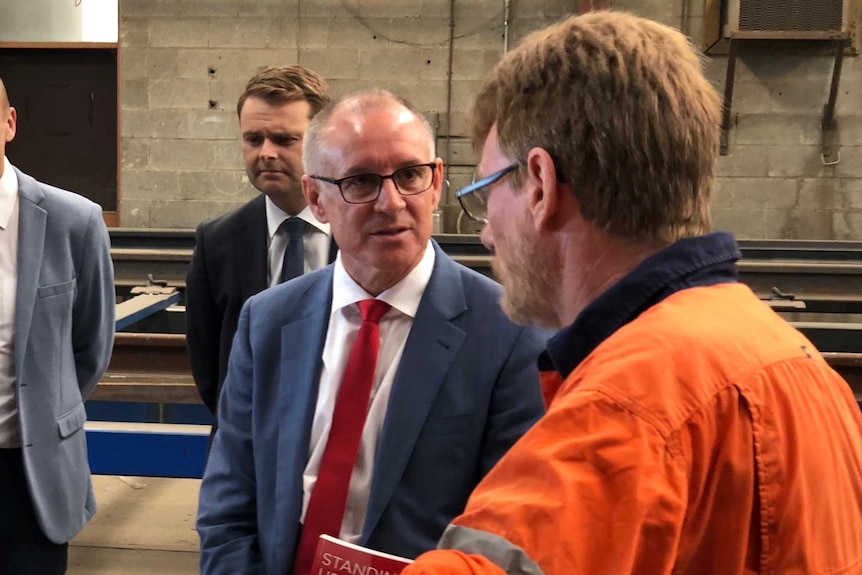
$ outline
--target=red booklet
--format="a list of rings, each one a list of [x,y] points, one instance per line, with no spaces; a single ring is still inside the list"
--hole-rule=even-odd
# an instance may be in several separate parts
[[[343,541],[331,536],[323,534],[320,538],[311,570],[311,575],[397,575],[407,565],[413,562],[412,560],[388,554]]]

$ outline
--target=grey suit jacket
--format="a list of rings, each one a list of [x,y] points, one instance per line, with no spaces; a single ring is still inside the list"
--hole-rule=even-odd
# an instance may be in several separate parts
[[[45,535],[56,543],[66,542],[79,532],[95,511],[95,502],[90,478],[84,429],[86,414],[83,402],[94,389],[109,363],[114,335],[115,297],[109,237],[98,205],[81,196],[43,184],[15,169],[19,185],[19,222],[17,295],[14,322],[15,368],[24,468],[37,517]]]

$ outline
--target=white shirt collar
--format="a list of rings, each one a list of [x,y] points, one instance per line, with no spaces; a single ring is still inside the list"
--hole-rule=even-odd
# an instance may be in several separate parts
[[[13,211],[17,198],[19,185],[16,174],[9,160],[4,155],[4,168],[2,177],[0,177],[0,229],[6,229]]]
[[[265,198],[268,235],[271,241],[281,223],[292,216],[281,209],[267,196]],[[296,217],[300,218],[320,231],[328,235],[330,234],[330,225],[319,222],[314,216],[309,206],[306,206]]]
[[[434,248],[429,240],[422,258],[414,268],[399,282],[383,292],[376,298],[385,302],[407,316],[414,317],[433,271],[436,255]],[[372,297],[350,277],[343,265],[341,252],[339,251],[335,263],[333,275],[333,292],[332,313],[357,302]]]

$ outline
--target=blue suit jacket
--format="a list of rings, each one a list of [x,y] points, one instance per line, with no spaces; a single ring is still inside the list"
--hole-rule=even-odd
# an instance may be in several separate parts
[[[432,276],[421,301],[396,374],[377,451],[367,515],[360,544],[410,558],[433,548],[449,521],[461,512],[475,485],[543,412],[536,360],[549,334],[513,325],[499,309],[499,284],[450,260],[435,243],[436,260]],[[300,516],[303,497],[302,476],[309,454],[310,434],[321,370],[321,359],[331,307],[333,265],[270,289],[248,300],[242,311],[219,408],[220,421],[201,488],[198,522],[202,551],[202,573],[285,574],[291,571],[300,532]]]
[[[16,169],[19,187],[18,273],[14,322],[16,384],[24,466],[33,503],[39,523],[48,539],[62,544],[78,533],[95,511],[95,502],[91,485],[84,428],[86,413],[83,401],[95,388],[110,360],[114,335],[115,295],[109,238],[100,207],[84,197],[40,183]]]

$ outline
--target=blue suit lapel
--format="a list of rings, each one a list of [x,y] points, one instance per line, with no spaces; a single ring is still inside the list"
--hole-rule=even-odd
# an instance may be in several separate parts
[[[16,306],[14,322],[15,342],[15,365],[19,368],[24,365],[24,355],[27,345],[37,290],[44,248],[47,212],[37,205],[44,199],[44,193],[35,180],[15,169],[19,184],[19,218],[17,270]]]
[[[291,544],[298,541],[298,530],[303,498],[302,473],[308,461],[311,430],[317,397],[322,366],[322,353],[329,321],[332,296],[332,266],[319,273],[320,278],[291,304],[299,316],[281,328],[279,381],[275,383],[279,386],[278,401],[279,424],[276,475],[277,493],[276,506],[280,524],[285,532],[276,539],[290,543],[279,551],[283,560],[279,564],[292,564],[294,550]]]
[[[460,274],[456,264],[434,243],[436,258],[434,270],[417,312],[394,380],[376,457],[369,503],[361,543],[367,541],[396,490],[435,398],[467,334],[452,321],[466,310],[466,301]]]

